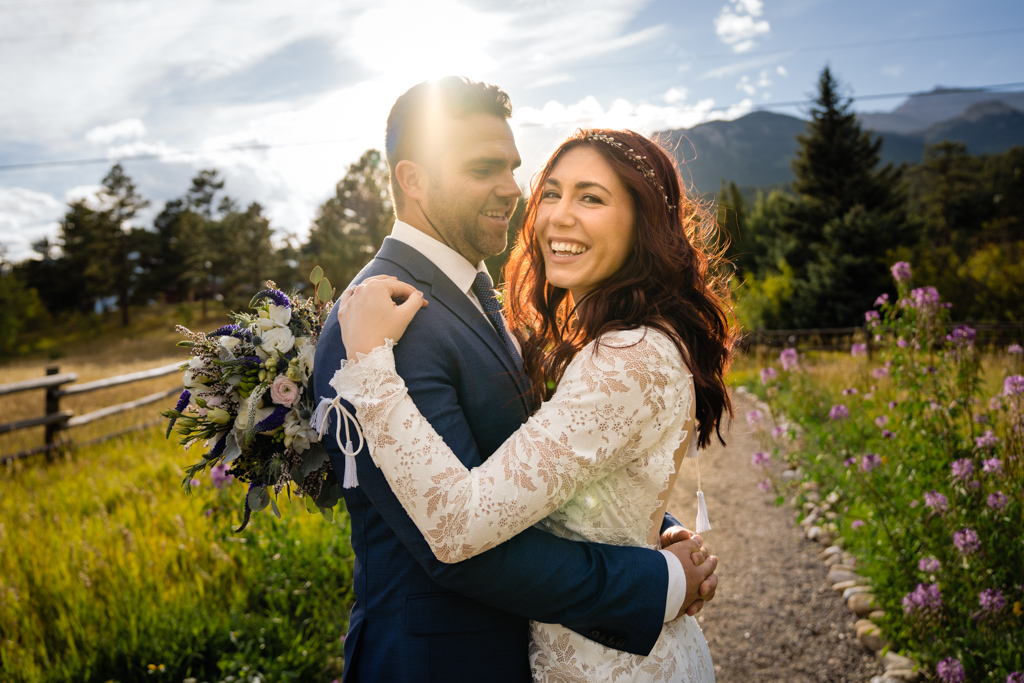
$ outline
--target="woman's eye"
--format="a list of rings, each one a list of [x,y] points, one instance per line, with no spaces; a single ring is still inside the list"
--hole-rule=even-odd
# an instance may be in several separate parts
[[[555,199],[559,198],[558,193],[552,190],[549,190],[542,193],[542,199]]]
[[[582,197],[582,201],[586,203],[599,203],[597,204],[603,203],[601,199],[595,195],[587,194]]]

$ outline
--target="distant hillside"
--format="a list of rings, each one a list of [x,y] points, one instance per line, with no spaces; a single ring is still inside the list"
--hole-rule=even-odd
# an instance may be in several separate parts
[[[966,90],[937,90],[927,95],[914,96],[890,114],[868,114],[860,117],[864,127],[879,134],[883,141],[881,153],[883,163],[918,163],[922,158],[924,145],[947,140],[963,141],[972,154],[998,153],[1024,143],[1024,93],[989,93]],[[732,121],[712,121],[689,128],[659,133],[675,150],[685,181],[691,180],[698,192],[717,192],[723,178],[742,187],[762,187],[789,183],[793,179],[790,163],[797,146],[796,136],[805,131],[807,121],[791,116],[761,111],[752,113]],[[949,117],[937,120],[934,116],[951,113]]]

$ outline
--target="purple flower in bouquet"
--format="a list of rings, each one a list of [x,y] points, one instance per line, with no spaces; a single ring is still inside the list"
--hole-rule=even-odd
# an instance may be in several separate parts
[[[850,528],[852,529],[856,529],[860,527],[865,525],[864,521],[860,519],[856,519],[851,522]]]
[[[951,465],[953,479],[964,481],[969,479],[973,476],[974,470],[974,464],[968,457],[954,461]]]
[[[1011,354],[1018,355],[1024,354],[1024,348],[1019,344],[1015,343],[1010,345],[1007,349],[1007,353]]]
[[[763,413],[757,409],[753,409],[746,414],[746,420],[748,425],[753,426],[759,423],[763,417]]]
[[[275,289],[265,289],[257,293],[250,302],[250,307],[254,307],[256,303],[264,299],[268,299],[276,305],[288,308],[292,308],[292,303],[290,299],[285,293]]]
[[[995,436],[991,430],[987,430],[981,437],[976,437],[976,448],[980,450],[984,450],[992,448],[998,445],[1000,439]]]
[[[758,488],[763,492],[767,493],[771,491],[771,479],[764,479],[758,483]]]
[[[854,357],[863,356],[867,354],[867,343],[854,343],[851,347],[851,355]]]
[[[229,465],[225,463],[221,463],[210,468],[210,479],[213,486],[217,489],[221,489],[233,482],[234,476],[228,473]]]
[[[755,452],[751,458],[751,462],[753,466],[760,467],[764,467],[770,460],[770,454],[763,452]]]
[[[925,505],[939,513],[943,513],[947,511],[949,506],[947,496],[936,491],[925,492]]]
[[[904,596],[902,602],[904,609],[906,613],[919,612],[925,612],[934,613],[939,611],[942,607],[943,601],[940,589],[937,584],[921,584],[919,583],[915,589]]]
[[[863,456],[861,460],[861,469],[865,472],[869,472],[879,467],[882,463],[880,456],[873,453],[868,453]]]
[[[979,594],[979,602],[983,610],[987,612],[997,612],[1002,610],[1006,605],[1006,600],[1001,591],[997,589],[986,589]]]
[[[1024,376],[1020,375],[1013,375],[1008,377],[1004,380],[1003,393],[1004,396],[1014,396],[1024,394]]]
[[[836,404],[838,405],[833,405],[829,412],[829,417],[833,420],[837,420],[844,419],[849,417],[849,412],[847,408],[844,404]]]
[[[791,348],[786,348],[780,354],[780,361],[785,371],[791,371],[797,369],[798,365],[798,354],[796,350]]]
[[[983,459],[982,470],[986,474],[993,474],[998,475],[1002,473],[1002,461],[998,458]]]
[[[980,548],[980,540],[976,531],[969,528],[965,528],[954,533],[954,544],[965,556],[977,552]]]
[[[931,556],[925,556],[919,562],[919,570],[926,573],[931,574],[937,572],[940,568],[940,562],[935,558]]]
[[[760,380],[763,385],[767,385],[774,381],[777,377],[777,373],[775,369],[771,367],[766,367],[768,368],[763,368],[760,372]]]
[[[987,505],[994,510],[999,511],[1006,507],[1009,502],[1008,497],[1001,491],[997,491],[987,496]]]
[[[958,659],[950,657],[940,661],[936,668],[936,672],[939,679],[942,683],[962,683],[966,680],[965,672],[961,663]]]
[[[254,433],[270,432],[281,427],[284,423],[285,418],[289,411],[288,407],[281,405],[277,405],[272,413],[261,421],[257,423],[253,429]]]
[[[878,367],[873,370],[872,374],[875,379],[882,379],[889,376],[889,372],[887,368],[883,367]]]
[[[881,416],[876,417],[874,422],[877,427],[882,428],[887,425],[889,420],[888,416],[884,415],[879,415]]]
[[[876,326],[880,321],[880,315],[878,311],[873,310],[865,311],[864,317],[866,322],[872,327]],[[878,305],[878,301],[876,301],[876,305]]]
[[[891,270],[894,280],[901,282],[909,280],[911,276],[911,268],[908,262],[901,261],[894,264],[891,268]]]
[[[877,297],[874,303],[874,306],[878,307],[883,305],[889,301],[889,296],[886,292]]]
[[[191,397],[191,393],[187,390],[183,390],[176,404],[174,409],[178,412],[183,412],[188,405]]]

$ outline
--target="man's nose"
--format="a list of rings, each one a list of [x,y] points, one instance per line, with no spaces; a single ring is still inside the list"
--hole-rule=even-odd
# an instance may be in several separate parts
[[[521,197],[522,191],[516,182],[513,173],[510,171],[502,175],[502,181],[494,192],[500,197],[517,200]]]

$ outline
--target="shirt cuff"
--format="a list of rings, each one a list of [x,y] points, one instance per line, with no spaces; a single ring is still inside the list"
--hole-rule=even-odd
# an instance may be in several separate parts
[[[668,574],[668,587],[666,601],[666,608],[664,622],[675,620],[685,602],[686,594],[686,575],[680,560],[672,553],[666,550],[658,550],[666,559]]]

